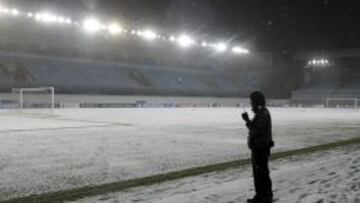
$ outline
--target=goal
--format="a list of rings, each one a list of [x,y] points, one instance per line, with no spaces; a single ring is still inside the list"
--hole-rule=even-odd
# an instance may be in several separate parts
[[[359,106],[359,99],[357,98],[327,98],[326,100],[325,107],[328,108],[358,108]]]
[[[37,87],[35,88],[13,88],[12,90],[12,94],[16,95],[18,98],[18,105],[20,109],[29,108],[53,109],[55,108],[55,92],[54,87]]]

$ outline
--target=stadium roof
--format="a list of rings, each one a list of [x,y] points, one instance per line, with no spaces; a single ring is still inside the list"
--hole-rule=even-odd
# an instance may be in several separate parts
[[[229,52],[240,55],[250,54],[250,50],[240,45],[231,44],[226,41],[216,41],[210,42],[195,36],[196,37],[190,35],[185,32],[172,34],[164,33],[155,30],[148,26],[144,28],[124,26],[115,20],[107,22],[98,18],[91,16],[81,19],[74,19],[70,17],[52,12],[47,10],[35,11],[25,11],[13,6],[0,5],[0,17],[17,18],[24,18],[33,20],[33,22],[50,24],[54,26],[60,24],[74,27],[86,31],[88,34],[107,33],[112,36],[120,38],[120,35],[131,35],[147,41],[155,41],[159,40],[171,43],[176,44],[185,49],[193,46],[197,46],[206,49],[211,49],[216,52],[220,53]]]
[[[332,49],[360,47],[360,27],[356,26],[360,15],[358,11],[359,2],[355,0],[297,0],[292,1],[286,0],[269,1],[255,0],[153,0],[76,0],[3,0],[4,4],[8,3],[26,10],[38,10],[49,9],[77,19],[82,19],[90,14],[98,16],[99,18],[112,20],[117,18],[123,24],[132,27],[142,28],[150,26],[155,30],[167,33],[179,33],[187,30],[191,36],[211,36],[220,41],[239,41],[252,50],[281,51],[286,51]]]

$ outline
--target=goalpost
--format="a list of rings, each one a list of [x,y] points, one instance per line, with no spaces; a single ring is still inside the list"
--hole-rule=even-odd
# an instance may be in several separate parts
[[[18,94],[19,101],[18,101],[20,110],[21,109],[28,108],[49,108],[53,110],[55,107],[55,92],[54,87],[38,87],[34,88],[13,88],[12,90],[12,94]]]
[[[326,100],[325,107],[328,108],[359,108],[359,99],[357,98],[326,98]]]

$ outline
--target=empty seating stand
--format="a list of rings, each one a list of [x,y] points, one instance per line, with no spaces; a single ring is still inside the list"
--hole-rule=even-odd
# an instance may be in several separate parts
[[[191,69],[159,67],[143,64],[115,63],[109,62],[57,57],[15,53],[0,52],[0,91],[8,91],[12,88],[19,87],[54,86],[56,91],[62,93],[87,94],[132,94],[183,95],[214,96],[218,95],[229,96],[236,96],[241,89],[247,87],[241,87],[230,80],[225,75],[218,71],[190,70]]]

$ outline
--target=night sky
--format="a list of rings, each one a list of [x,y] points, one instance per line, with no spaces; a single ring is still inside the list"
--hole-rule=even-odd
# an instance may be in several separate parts
[[[6,4],[29,9],[48,9],[63,13],[73,17],[82,18],[91,14],[104,19],[117,19],[124,24],[141,27],[150,26],[160,31],[164,30],[169,33],[188,32],[195,36],[212,36],[216,39],[228,41],[242,42],[254,49],[261,50],[269,50],[281,52],[293,52],[299,50],[328,49],[349,48],[360,47],[360,4],[358,0],[252,0],[8,0]]]

